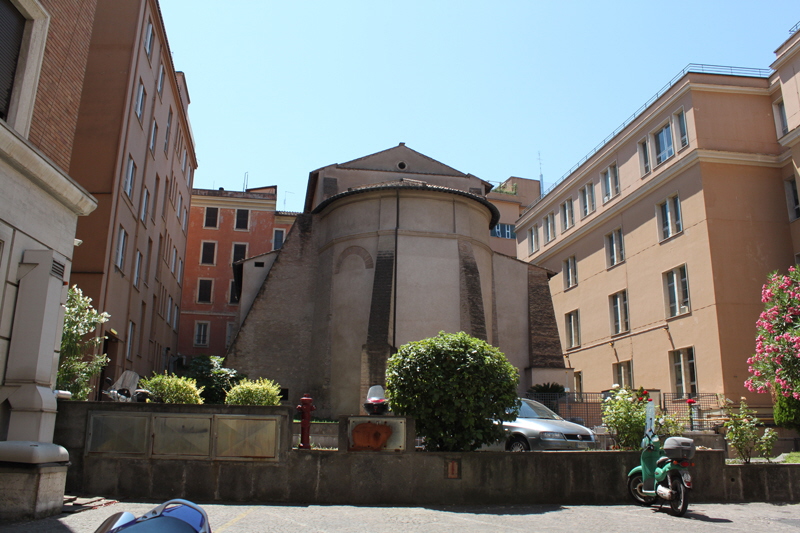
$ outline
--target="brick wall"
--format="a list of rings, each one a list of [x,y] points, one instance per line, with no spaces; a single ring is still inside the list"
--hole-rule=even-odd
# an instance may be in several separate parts
[[[42,5],[51,16],[29,136],[29,140],[62,169],[68,170],[77,120],[97,0],[41,0]]]

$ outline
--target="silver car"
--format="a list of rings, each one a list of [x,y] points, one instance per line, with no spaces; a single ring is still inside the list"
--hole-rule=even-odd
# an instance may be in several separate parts
[[[533,400],[521,398],[521,405],[517,419],[512,422],[502,422],[503,426],[508,435],[505,449],[509,451],[548,450],[574,450],[593,449],[596,445],[595,435],[593,431],[581,425],[567,421],[542,404]]]

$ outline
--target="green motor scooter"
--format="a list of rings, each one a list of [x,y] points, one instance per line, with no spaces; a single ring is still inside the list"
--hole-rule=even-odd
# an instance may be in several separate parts
[[[687,467],[694,465],[688,461],[694,457],[695,447],[692,439],[677,437],[669,437],[662,443],[655,431],[655,408],[651,399],[646,408],[647,419],[643,441],[640,465],[632,469],[628,475],[628,488],[631,495],[638,504],[647,506],[657,504],[661,505],[662,501],[669,502],[670,512],[676,516],[683,516],[688,508],[689,492],[692,488],[692,479]]]

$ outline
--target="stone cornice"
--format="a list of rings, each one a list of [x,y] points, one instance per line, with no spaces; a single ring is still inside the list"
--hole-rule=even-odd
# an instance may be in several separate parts
[[[98,201],[54,163],[45,156],[35,147],[7,126],[5,122],[0,121],[0,160],[12,167],[23,176],[48,193],[78,216],[86,216],[96,209]]]

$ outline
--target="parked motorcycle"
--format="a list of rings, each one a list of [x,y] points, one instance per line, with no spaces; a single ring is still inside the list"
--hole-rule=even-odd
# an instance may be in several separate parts
[[[145,402],[152,396],[149,390],[137,388],[140,377],[135,371],[125,370],[113,385],[110,377],[106,378],[106,382],[111,385],[108,390],[103,390],[102,393],[107,396],[113,401],[120,402]]]
[[[119,512],[107,518],[94,533],[116,533],[120,532],[131,533],[212,533],[206,512],[199,506],[189,501],[180,499],[173,499],[162,504],[137,519],[131,512]]]
[[[642,441],[642,449],[640,465],[632,469],[628,475],[628,489],[634,500],[641,505],[655,505],[665,501],[669,503],[671,513],[676,516],[683,516],[688,508],[689,492],[692,488],[692,479],[687,467],[694,465],[688,461],[694,457],[695,447],[692,439],[677,437],[668,437],[663,444],[654,430],[655,422],[655,408],[651,399],[647,406],[645,435]]]

